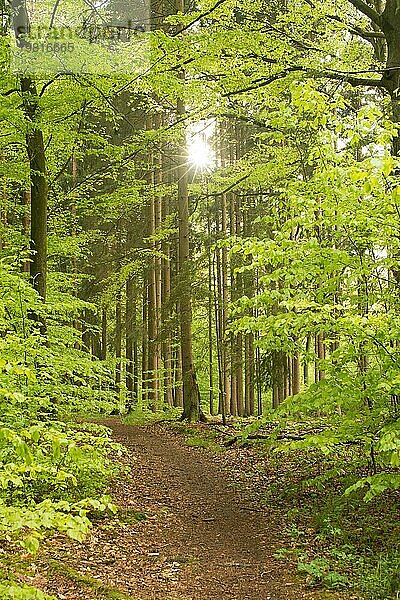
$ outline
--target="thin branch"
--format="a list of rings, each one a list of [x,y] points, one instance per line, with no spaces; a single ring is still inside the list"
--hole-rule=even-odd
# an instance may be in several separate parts
[[[21,91],[17,88],[12,88],[14,89],[6,90],[8,91],[2,93],[1,95],[4,97],[8,96],[12,94]]]
[[[51,29],[53,28],[55,19],[59,4],[60,4],[60,0],[56,0],[52,13],[49,28]]]
[[[39,94],[39,97],[42,97],[46,89],[53,83],[58,79],[64,75],[66,75],[66,73],[57,73],[54,78],[46,82],[43,86]]]
[[[182,33],[191,27],[203,18],[209,15],[213,12],[221,5],[227,1],[228,0],[218,0],[214,6],[207,11],[198,15],[195,19],[185,26],[171,35],[174,37]]]
[[[248,173],[242,177],[238,180],[231,184],[226,188],[224,190],[207,194],[200,196],[200,198],[204,198],[217,197],[221,196],[229,192],[241,183],[250,177],[251,173]]]
[[[280,79],[287,77],[290,73],[298,71],[305,71],[305,68],[300,66],[293,66],[295,67],[290,67],[271,76],[267,78],[252,84],[244,88],[243,88],[222,94],[222,97],[229,97],[264,87]]]

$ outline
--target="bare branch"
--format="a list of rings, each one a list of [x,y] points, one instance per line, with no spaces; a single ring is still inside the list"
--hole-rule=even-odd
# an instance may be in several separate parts
[[[56,0],[52,13],[49,28],[51,29],[53,28],[55,19],[59,4],[60,4],[60,0]]]
[[[10,89],[5,92],[1,92],[3,93],[1,95],[5,97],[10,95],[12,94],[21,91],[17,88],[12,88],[14,89]]]

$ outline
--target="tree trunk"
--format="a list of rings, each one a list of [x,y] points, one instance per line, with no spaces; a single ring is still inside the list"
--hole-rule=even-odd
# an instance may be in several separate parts
[[[191,422],[199,420],[201,415],[200,406],[200,397],[193,360],[192,337],[192,309],[191,286],[192,270],[191,266],[190,245],[189,204],[187,170],[184,154],[182,148],[178,160],[178,212],[179,234],[179,306],[180,340],[182,360],[183,406],[182,418]],[[177,107],[178,120],[181,120],[186,115],[184,101],[178,98]],[[184,135],[181,143],[185,147],[186,141]],[[181,74],[183,80],[184,74]]]
[[[213,357],[213,267],[212,260],[211,237],[211,228],[210,207],[207,205],[207,234],[208,238],[207,243],[207,253],[208,275],[208,304],[207,308],[208,330],[208,358],[209,380],[209,409],[210,415],[214,415],[214,385],[213,370],[214,366]]]
[[[46,302],[47,282],[47,210],[48,192],[46,174],[46,160],[43,133],[35,124],[39,105],[39,100],[35,82],[28,76],[21,75],[20,82],[22,97],[22,103],[25,114],[30,123],[29,130],[25,137],[30,168],[31,190],[31,234],[30,247],[31,251],[30,276],[32,284],[43,302]],[[13,24],[18,46],[23,47],[26,43],[21,33],[29,31],[30,27],[26,4],[23,0],[13,0],[12,6],[13,10]],[[39,324],[40,331],[44,336],[46,333],[45,317],[32,310],[30,317]]]
[[[171,331],[171,261],[170,242],[164,239],[162,246],[162,251],[163,257],[161,269],[162,269],[162,303],[161,308],[162,320],[162,337],[163,335],[162,349],[164,380],[164,401],[168,406],[173,406],[174,401],[173,396],[173,382],[172,378],[173,368],[172,362]],[[162,220],[164,223],[169,214],[169,200],[166,196],[162,208]]]
[[[147,397],[148,374],[148,300],[148,283],[147,268],[144,274],[143,282],[142,305],[142,373],[141,398],[142,404],[147,403],[148,395]]]
[[[322,333],[321,333],[317,335],[316,340],[316,345],[318,361],[317,378],[318,381],[320,381],[325,377],[325,373],[323,369],[320,368],[320,361],[324,360],[325,358],[325,350],[324,337]]]
[[[26,136],[27,151],[30,165],[31,189],[31,234],[30,247],[31,251],[30,276],[32,284],[43,302],[46,302],[47,284],[47,207],[48,193],[46,175],[46,164],[44,140],[42,130],[32,126]],[[21,88],[25,113],[32,124],[35,122],[38,108],[38,97],[35,83],[28,77],[21,77]],[[42,334],[46,334],[46,326],[44,317],[35,312],[30,315],[39,325]]]
[[[300,362],[299,355],[297,354],[293,357],[292,362],[292,389],[291,391],[292,395],[297,395],[300,391]]]
[[[389,94],[391,99],[392,119],[394,123],[400,124],[400,9],[399,0],[386,0],[385,8],[381,16],[381,28],[385,35],[387,46],[387,51],[386,70],[382,79]],[[400,157],[400,137],[398,133],[393,140],[393,154]]]
[[[23,191],[22,196],[23,213],[22,226],[24,236],[28,239],[30,238],[30,216],[31,194],[31,190],[27,191]],[[22,272],[26,273],[30,273],[30,264],[29,260],[24,260],[22,264]]]
[[[305,349],[306,355],[304,359],[304,367],[303,371],[304,385],[307,386],[309,382],[309,362],[308,355],[310,351],[311,345],[311,336],[308,336],[306,340],[306,344]]]
[[[154,191],[155,179],[155,170],[153,152],[149,149],[147,181],[149,186],[148,223],[148,229],[147,234],[150,239],[149,246],[151,253],[149,260],[149,265],[147,271],[147,283],[148,305],[147,311],[148,335],[148,342],[147,349],[148,353],[147,364],[147,400],[149,405],[152,410],[156,410],[158,402],[158,342],[157,319],[157,297],[156,274],[156,245],[152,238],[154,239],[156,218],[156,204]],[[146,128],[151,129],[152,125],[149,118]]]
[[[101,329],[102,327],[101,346],[101,357],[104,362],[107,358],[107,311],[105,307],[103,307],[102,312],[102,322]]]
[[[121,368],[122,346],[122,296],[120,288],[116,293],[115,316],[115,356],[116,360],[115,375],[115,379],[116,399],[119,400],[120,398],[121,376]]]
[[[136,319],[136,308],[134,296],[134,286],[131,278],[129,278],[126,283],[126,303],[125,326],[125,340],[126,374],[126,409],[128,413],[132,410],[134,399],[133,395],[134,385],[134,360],[133,341],[135,333]]]

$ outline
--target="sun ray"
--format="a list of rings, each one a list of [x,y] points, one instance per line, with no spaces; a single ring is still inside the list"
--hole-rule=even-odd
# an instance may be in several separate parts
[[[200,172],[206,172],[211,170],[215,162],[215,153],[209,143],[209,139],[213,131],[212,123],[200,122],[194,125],[194,129],[188,137],[187,144],[187,151],[188,161],[195,170],[195,173]]]

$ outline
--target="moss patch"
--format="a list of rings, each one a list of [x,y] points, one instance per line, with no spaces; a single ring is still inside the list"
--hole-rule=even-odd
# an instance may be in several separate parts
[[[95,591],[97,595],[105,600],[132,600],[132,597],[112,586],[108,586],[100,582],[87,574],[84,574],[58,561],[51,561],[49,564],[49,571],[59,574],[75,582],[90,588]]]

